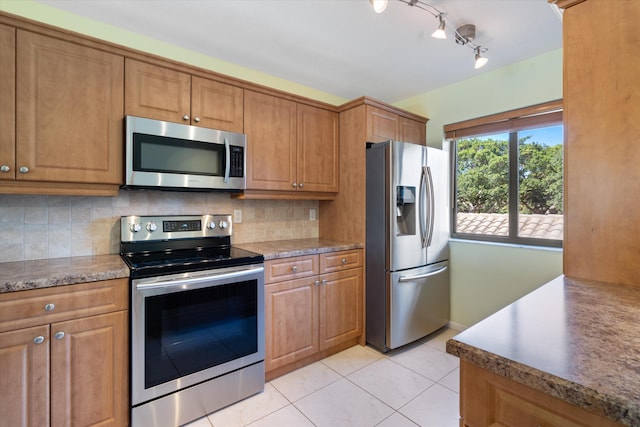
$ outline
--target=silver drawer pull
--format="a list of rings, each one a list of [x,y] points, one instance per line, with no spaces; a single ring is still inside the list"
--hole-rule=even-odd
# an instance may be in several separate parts
[[[298,271],[298,267],[294,265],[291,269],[294,273]]]
[[[318,280],[317,280],[313,283],[317,286],[321,285],[320,284],[320,281]]]
[[[44,306],[45,311],[49,311],[49,312],[54,310],[55,309],[55,305],[53,303],[49,303]]]
[[[34,340],[33,340],[35,344],[40,344],[44,342],[45,338],[42,336],[39,336],[35,337]]]
[[[322,282],[322,285],[326,285],[327,284],[327,280],[322,280],[321,284]]]
[[[347,259],[346,258],[343,258],[342,257],[341,262],[343,265],[347,263]]]
[[[55,336],[55,339],[59,340],[63,338],[64,338],[65,334],[63,331],[58,331],[60,332],[55,333],[54,338]]]

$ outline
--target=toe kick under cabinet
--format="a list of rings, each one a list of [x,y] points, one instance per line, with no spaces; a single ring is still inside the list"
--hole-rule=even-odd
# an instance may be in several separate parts
[[[97,282],[4,293],[0,294],[0,389],[2,393],[0,400],[0,427],[27,426],[33,427],[54,426],[103,426],[120,427],[128,425],[128,279],[115,279]]]
[[[363,262],[361,249],[352,250],[278,259],[265,262],[265,313],[266,335],[266,363],[267,379],[271,379],[355,344],[362,333],[363,311]]]

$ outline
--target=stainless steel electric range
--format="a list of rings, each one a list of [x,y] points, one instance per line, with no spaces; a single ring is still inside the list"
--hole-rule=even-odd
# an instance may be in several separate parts
[[[264,256],[231,246],[232,224],[230,215],[202,215],[198,216],[129,216],[121,218],[121,256],[130,268],[131,284],[130,331],[131,353],[131,427],[181,425],[264,390]]]

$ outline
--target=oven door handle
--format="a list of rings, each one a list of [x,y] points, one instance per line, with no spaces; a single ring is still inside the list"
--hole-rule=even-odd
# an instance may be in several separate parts
[[[178,278],[170,280],[160,280],[136,284],[136,289],[141,291],[161,288],[166,289],[175,288],[179,288],[183,290],[196,289],[202,287],[197,285],[205,285],[213,280],[226,282],[230,279],[238,279],[250,275],[254,275],[265,271],[263,267],[254,267],[250,268],[245,268],[229,272],[200,275],[196,277]]]

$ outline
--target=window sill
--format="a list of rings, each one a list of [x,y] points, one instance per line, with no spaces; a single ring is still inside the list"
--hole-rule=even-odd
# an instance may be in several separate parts
[[[564,248],[558,247],[542,246],[534,245],[530,245],[515,243],[506,243],[489,241],[477,240],[458,238],[450,238],[448,242],[483,245],[496,246],[515,248],[539,250],[555,252],[562,252]]]

